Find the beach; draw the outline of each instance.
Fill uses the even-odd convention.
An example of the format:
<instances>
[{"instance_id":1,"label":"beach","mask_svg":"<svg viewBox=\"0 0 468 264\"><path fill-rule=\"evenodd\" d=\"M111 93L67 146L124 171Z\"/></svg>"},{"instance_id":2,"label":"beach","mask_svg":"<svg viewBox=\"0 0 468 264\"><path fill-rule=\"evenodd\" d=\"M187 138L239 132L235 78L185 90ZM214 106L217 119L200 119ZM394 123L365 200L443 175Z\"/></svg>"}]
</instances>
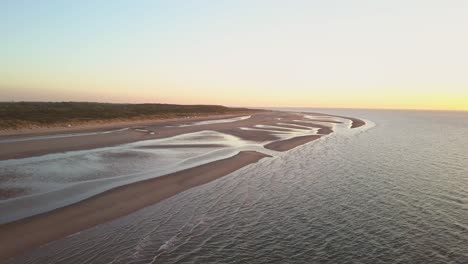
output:
<instances>
[{"instance_id":1,"label":"beach","mask_svg":"<svg viewBox=\"0 0 468 264\"><path fill-rule=\"evenodd\" d=\"M117 163L123 163L137 153L152 151L158 155L166 153L174 153L174 160L177 166L164 168L166 161L162 162L160 171L151 171L139 177L96 176L93 180L66 182L60 181L62 187L48 191L36 191L26 181L24 191L8 187L8 179L3 179L0 186L0 209L3 219L0 228L0 260L6 259L42 245L108 221L124 216L184 191L227 175L241 168L276 155L275 152L285 152L333 133L337 129L350 129L362 126L366 123L360 119L312 113L302 113L266 111L242 114L202 117L188 120L184 119L161 120L153 122L107 124L101 127L89 128L89 127L55 131L40 131L0 137L1 155L0 168L7 172L16 169L13 173L24 173L15 162L33 163L32 168L42 168L34 163L37 159L47 167L49 160L41 161L45 157L54 156L54 162L64 160L71 161L78 155L89 155L97 150L108 155L108 149L119 150L111 159ZM131 151L123 152L120 146L131 146ZM60 203L60 197L70 196L66 202ZM66 175L68 167L63 167L60 173ZM89 191L86 195L82 196L83 190ZM157 167L158 157L153 165ZM72 193L80 193L75 198ZM57 203L54 208L48 205ZM95 188L90 192L88 186Z\"/></svg>"},{"instance_id":2,"label":"beach","mask_svg":"<svg viewBox=\"0 0 468 264\"><path fill-rule=\"evenodd\" d=\"M4 258L43 244L66 236L113 219L123 216L169 197L185 190L205 183L230 173L249 164L268 156L255 152L242 152L233 157L198 166L197 167L129 185L116 188L75 204L56 210L0 226L0 241L2 245L0 259ZM28 234L27 236L19 238L20 234Z\"/></svg>"}]
</instances>

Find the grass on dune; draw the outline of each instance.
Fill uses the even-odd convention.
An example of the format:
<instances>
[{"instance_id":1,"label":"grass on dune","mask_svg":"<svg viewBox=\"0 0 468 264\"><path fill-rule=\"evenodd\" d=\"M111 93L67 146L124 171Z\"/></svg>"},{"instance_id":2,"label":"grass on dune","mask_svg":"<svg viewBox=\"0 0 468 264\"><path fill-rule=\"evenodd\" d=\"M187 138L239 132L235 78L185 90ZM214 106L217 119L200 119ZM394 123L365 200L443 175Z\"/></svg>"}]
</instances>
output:
<instances>
[{"instance_id":1,"label":"grass on dune","mask_svg":"<svg viewBox=\"0 0 468 264\"><path fill-rule=\"evenodd\" d=\"M95 121L124 120L134 120L146 118L151 118L160 119L186 116L218 114L240 113L254 110L243 108L233 108L217 105L186 105L164 104L125 104L82 102L0 102L0 129L12 129L27 126L51 126L59 124Z\"/></svg>"}]
</instances>

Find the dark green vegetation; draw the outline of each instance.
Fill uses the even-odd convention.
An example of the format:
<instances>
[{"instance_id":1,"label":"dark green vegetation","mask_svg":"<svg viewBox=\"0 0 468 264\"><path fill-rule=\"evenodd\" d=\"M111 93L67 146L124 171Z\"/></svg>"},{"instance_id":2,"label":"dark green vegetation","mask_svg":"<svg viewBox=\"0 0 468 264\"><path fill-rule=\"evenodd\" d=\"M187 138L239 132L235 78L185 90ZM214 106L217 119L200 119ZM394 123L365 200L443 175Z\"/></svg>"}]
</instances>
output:
<instances>
[{"instance_id":1,"label":"dark green vegetation","mask_svg":"<svg viewBox=\"0 0 468 264\"><path fill-rule=\"evenodd\" d=\"M162 104L119 104L103 103L81 102L0 102L0 129L8 129L35 126L46 126L79 123L94 121L127 120L150 119L148 118L161 119L200 115L227 114L231 114L246 112L259 111L243 108L232 108L216 105L184 105Z\"/></svg>"}]
</instances>

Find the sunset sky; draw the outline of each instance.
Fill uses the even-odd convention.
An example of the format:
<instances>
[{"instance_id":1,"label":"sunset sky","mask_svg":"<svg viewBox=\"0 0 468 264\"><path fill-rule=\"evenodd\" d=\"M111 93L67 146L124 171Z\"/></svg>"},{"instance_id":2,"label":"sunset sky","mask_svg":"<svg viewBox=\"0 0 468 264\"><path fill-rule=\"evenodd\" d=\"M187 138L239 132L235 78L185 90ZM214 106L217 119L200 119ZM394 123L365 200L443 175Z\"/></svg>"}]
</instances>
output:
<instances>
[{"instance_id":1,"label":"sunset sky","mask_svg":"<svg viewBox=\"0 0 468 264\"><path fill-rule=\"evenodd\" d=\"M468 0L400 0L386 1L370 0L290 1L256 0L142 1L72 1L0 0L0 101L89 101L112 102L148 102L194 104L221 104L235 106L347 107L356 108L452 109L468 110Z\"/></svg>"}]
</instances>

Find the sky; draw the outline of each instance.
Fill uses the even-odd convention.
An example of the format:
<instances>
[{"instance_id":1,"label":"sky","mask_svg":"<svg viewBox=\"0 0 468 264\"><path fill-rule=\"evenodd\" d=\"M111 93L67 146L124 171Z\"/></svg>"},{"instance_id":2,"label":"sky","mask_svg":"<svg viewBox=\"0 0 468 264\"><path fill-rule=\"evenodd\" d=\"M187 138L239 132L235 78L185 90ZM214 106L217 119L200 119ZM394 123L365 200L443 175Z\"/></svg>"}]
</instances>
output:
<instances>
[{"instance_id":1,"label":"sky","mask_svg":"<svg viewBox=\"0 0 468 264\"><path fill-rule=\"evenodd\" d=\"M263 0L169 0L165 1L149 0L79 0L0 0L0 101L87 101L110 102L202 104L220 104L232 106L318 107L468 110L468 1L456 0L327 0L291 0L285 1Z\"/></svg>"}]
</instances>

